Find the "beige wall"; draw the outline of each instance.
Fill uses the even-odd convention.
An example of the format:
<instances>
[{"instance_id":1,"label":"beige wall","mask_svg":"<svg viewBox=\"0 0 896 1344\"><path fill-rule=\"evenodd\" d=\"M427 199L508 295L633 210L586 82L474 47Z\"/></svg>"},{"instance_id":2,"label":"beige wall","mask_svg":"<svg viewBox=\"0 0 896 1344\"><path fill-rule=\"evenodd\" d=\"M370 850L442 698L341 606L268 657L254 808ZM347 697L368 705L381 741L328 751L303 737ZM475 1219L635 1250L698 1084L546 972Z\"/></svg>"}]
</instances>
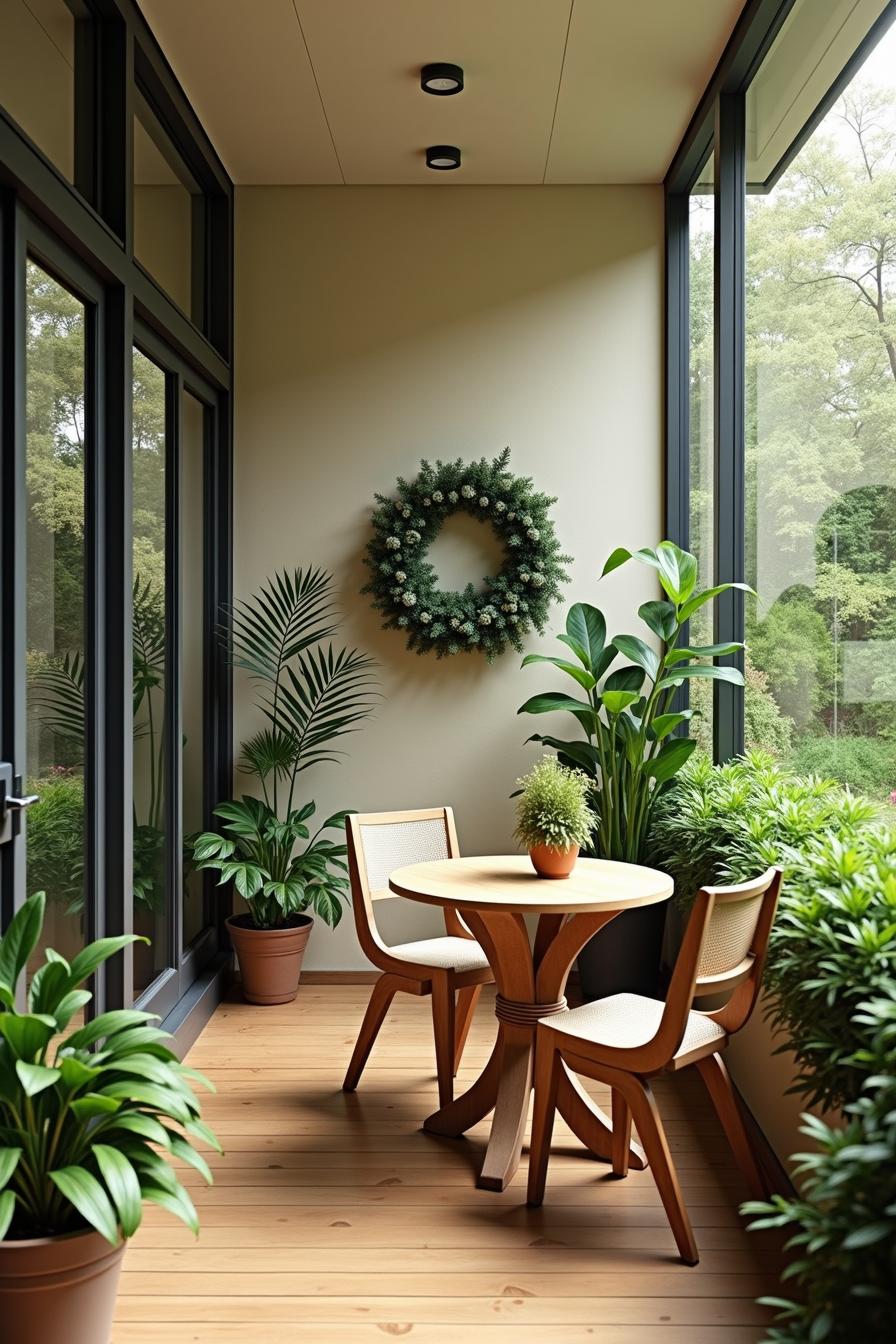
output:
<instances>
[{"instance_id":1,"label":"beige wall","mask_svg":"<svg viewBox=\"0 0 896 1344\"><path fill-rule=\"evenodd\" d=\"M385 632L360 591L372 495L414 471L420 457L479 457L511 445L513 468L559 499L554 512L563 547L575 557L566 596L599 601L613 630L632 627L637 605L654 594L647 570L626 567L598 587L599 568L613 546L653 544L661 530L662 195L659 187L244 188L237 192L237 322L235 588L243 596L278 566L322 564L335 573L346 614L344 637L380 660L383 700L375 719L349 742L345 765L320 767L306 782L320 810L400 808L446 802L455 806L462 846L470 853L507 850L511 843L514 780L537 755L522 743L536 725L515 715L520 702L552 680L509 653L492 667L473 655L440 662L408 653L398 633ZM307 964L321 969L363 966L350 914L335 933L316 927ZM439 929L433 912L398 901L385 904L384 933L395 942ZM459 528L437 553L444 579L478 577L476 538ZM255 723L245 685L237 685L236 735L243 738Z\"/></svg>"}]
</instances>

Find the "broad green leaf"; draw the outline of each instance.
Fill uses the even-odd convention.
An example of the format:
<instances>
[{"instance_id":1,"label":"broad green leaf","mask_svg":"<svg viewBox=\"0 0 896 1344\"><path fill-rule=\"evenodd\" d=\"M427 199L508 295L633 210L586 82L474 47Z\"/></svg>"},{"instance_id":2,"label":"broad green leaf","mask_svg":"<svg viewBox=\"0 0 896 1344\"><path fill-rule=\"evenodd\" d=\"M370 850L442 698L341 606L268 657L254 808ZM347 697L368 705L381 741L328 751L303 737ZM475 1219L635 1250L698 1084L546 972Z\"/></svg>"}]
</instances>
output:
<instances>
[{"instance_id":1,"label":"broad green leaf","mask_svg":"<svg viewBox=\"0 0 896 1344\"><path fill-rule=\"evenodd\" d=\"M34 1013L54 1014L58 1003L69 989L69 969L67 963L49 960L38 968L31 980L28 995L29 1009Z\"/></svg>"},{"instance_id":2,"label":"broad green leaf","mask_svg":"<svg viewBox=\"0 0 896 1344\"><path fill-rule=\"evenodd\" d=\"M89 990L72 990L61 999L55 1010L54 1015L57 1031L64 1031L74 1015L90 1002L93 996Z\"/></svg>"},{"instance_id":3,"label":"broad green leaf","mask_svg":"<svg viewBox=\"0 0 896 1344\"><path fill-rule=\"evenodd\" d=\"M674 738L665 743L657 755L650 761L646 761L643 768L646 774L654 778L660 784L671 778L680 770L697 746L696 740L688 738Z\"/></svg>"},{"instance_id":4,"label":"broad green leaf","mask_svg":"<svg viewBox=\"0 0 896 1344\"><path fill-rule=\"evenodd\" d=\"M562 740L550 735L533 734L527 741L536 741L555 750L559 756L568 758L571 762L590 775L595 776L599 768L599 755L594 745L589 742L578 740Z\"/></svg>"},{"instance_id":5,"label":"broad green leaf","mask_svg":"<svg viewBox=\"0 0 896 1344\"><path fill-rule=\"evenodd\" d=\"M717 585L694 595L682 606L679 612L679 618L684 624L698 609L724 592L734 589L756 596L755 592L748 584L739 582L730 582Z\"/></svg>"},{"instance_id":6,"label":"broad green leaf","mask_svg":"<svg viewBox=\"0 0 896 1344\"><path fill-rule=\"evenodd\" d=\"M613 715L619 714L625 709L636 702L640 697L638 691L610 690L605 690L602 697L604 706L608 712Z\"/></svg>"},{"instance_id":7,"label":"broad green leaf","mask_svg":"<svg viewBox=\"0 0 896 1344\"><path fill-rule=\"evenodd\" d=\"M150 1142L166 1148L170 1148L170 1133L159 1121L152 1117L138 1112L129 1112L120 1115L106 1127L104 1131L119 1130L130 1132L136 1134Z\"/></svg>"},{"instance_id":8,"label":"broad green leaf","mask_svg":"<svg viewBox=\"0 0 896 1344\"><path fill-rule=\"evenodd\" d=\"M634 664L644 670L653 681L659 673L660 662L658 654L639 637L621 634L614 636L612 643L617 650Z\"/></svg>"},{"instance_id":9,"label":"broad green leaf","mask_svg":"<svg viewBox=\"0 0 896 1344\"><path fill-rule=\"evenodd\" d=\"M30 1060L45 1050L56 1031L55 1019L47 1015L3 1013L0 1016L0 1032L7 1041L14 1054L21 1059Z\"/></svg>"},{"instance_id":10,"label":"broad green leaf","mask_svg":"<svg viewBox=\"0 0 896 1344\"><path fill-rule=\"evenodd\" d=\"M648 728L647 736L651 740L661 740L683 723L688 721L692 718L694 711L688 710L657 715Z\"/></svg>"},{"instance_id":11,"label":"broad green leaf","mask_svg":"<svg viewBox=\"0 0 896 1344\"><path fill-rule=\"evenodd\" d=\"M678 686L683 679L703 678L721 681L738 686L744 686L743 673L738 669L733 667L697 664L688 666L676 668L669 676L662 679L658 684L659 690L672 689Z\"/></svg>"},{"instance_id":12,"label":"broad green leaf","mask_svg":"<svg viewBox=\"0 0 896 1344\"><path fill-rule=\"evenodd\" d=\"M69 984L73 988L85 980L108 959L131 944L140 941L148 943L148 939L131 934L127 934L98 940L88 945L72 958Z\"/></svg>"},{"instance_id":13,"label":"broad green leaf","mask_svg":"<svg viewBox=\"0 0 896 1344\"><path fill-rule=\"evenodd\" d=\"M667 539L659 543L656 549L661 585L675 604L686 602L693 592L697 578L697 563L695 557Z\"/></svg>"},{"instance_id":14,"label":"broad green leaf","mask_svg":"<svg viewBox=\"0 0 896 1344\"><path fill-rule=\"evenodd\" d=\"M38 892L26 900L10 921L6 932L0 941L0 985L14 993L20 973L37 945L43 923L46 900L45 892Z\"/></svg>"},{"instance_id":15,"label":"broad green leaf","mask_svg":"<svg viewBox=\"0 0 896 1344\"><path fill-rule=\"evenodd\" d=\"M606 624L604 616L600 610L587 603L576 603L569 610L566 621L566 632L587 654L588 660L586 664L587 669L593 673L606 645Z\"/></svg>"},{"instance_id":16,"label":"broad green leaf","mask_svg":"<svg viewBox=\"0 0 896 1344\"><path fill-rule=\"evenodd\" d=\"M639 608L638 615L655 635L665 643L671 641L679 628L674 605L667 601L654 600L646 602Z\"/></svg>"},{"instance_id":17,"label":"broad green leaf","mask_svg":"<svg viewBox=\"0 0 896 1344\"><path fill-rule=\"evenodd\" d=\"M184 1131L190 1137L195 1138L203 1142L220 1154L223 1152L222 1146L213 1131L205 1122L198 1118L193 1118L188 1124L184 1125Z\"/></svg>"},{"instance_id":18,"label":"broad green leaf","mask_svg":"<svg viewBox=\"0 0 896 1344\"><path fill-rule=\"evenodd\" d=\"M743 643L733 642L675 649L666 655L666 665L670 666L676 663L693 658L707 658L730 655L738 652L744 648Z\"/></svg>"},{"instance_id":19,"label":"broad green leaf","mask_svg":"<svg viewBox=\"0 0 896 1344\"><path fill-rule=\"evenodd\" d=\"M116 1009L100 1015L72 1034L65 1042L68 1047L78 1050L88 1048L104 1037L111 1037L116 1033L130 1027L141 1025L158 1020L155 1015L134 1009Z\"/></svg>"},{"instance_id":20,"label":"broad green leaf","mask_svg":"<svg viewBox=\"0 0 896 1344\"><path fill-rule=\"evenodd\" d=\"M612 552L605 563L600 577L603 578L632 558L632 552L625 547L619 547Z\"/></svg>"},{"instance_id":21,"label":"broad green leaf","mask_svg":"<svg viewBox=\"0 0 896 1344\"><path fill-rule=\"evenodd\" d=\"M172 1155L195 1169L210 1186L213 1182L213 1176L208 1164L203 1156L195 1151L187 1141L179 1136L171 1135L170 1146Z\"/></svg>"},{"instance_id":22,"label":"broad green leaf","mask_svg":"<svg viewBox=\"0 0 896 1344\"><path fill-rule=\"evenodd\" d=\"M183 1221L197 1236L199 1232L199 1222L194 1205L187 1192L180 1185L177 1192L154 1186L144 1185L142 1190L143 1198L167 1210Z\"/></svg>"},{"instance_id":23,"label":"broad green leaf","mask_svg":"<svg viewBox=\"0 0 896 1344\"><path fill-rule=\"evenodd\" d=\"M0 1242L2 1242L11 1224L15 1212L16 1200L16 1196L12 1191L4 1190L0 1195Z\"/></svg>"},{"instance_id":24,"label":"broad green leaf","mask_svg":"<svg viewBox=\"0 0 896 1344\"><path fill-rule=\"evenodd\" d=\"M564 659L547 655L529 654L523 660L521 666L526 666L537 663L547 663L563 671L575 680L586 690L592 690L597 683L593 674L584 667L580 667Z\"/></svg>"},{"instance_id":25,"label":"broad green leaf","mask_svg":"<svg viewBox=\"0 0 896 1344\"><path fill-rule=\"evenodd\" d=\"M847 1235L842 1244L843 1250L852 1250L871 1245L891 1236L893 1231L892 1225L887 1222L877 1222L863 1225Z\"/></svg>"},{"instance_id":26,"label":"broad green leaf","mask_svg":"<svg viewBox=\"0 0 896 1344\"><path fill-rule=\"evenodd\" d=\"M132 1237L140 1224L142 1213L142 1200L140 1183L137 1174L128 1159L115 1148L105 1144L96 1143L92 1147L92 1152L96 1160L117 1213L124 1238Z\"/></svg>"},{"instance_id":27,"label":"broad green leaf","mask_svg":"<svg viewBox=\"0 0 896 1344\"><path fill-rule=\"evenodd\" d=\"M129 1079L114 1083L102 1089L101 1095L121 1100L130 1100L145 1104L164 1115L168 1115L185 1123L190 1120L198 1105L194 1099L192 1107L188 1105L183 1096L173 1090L137 1079Z\"/></svg>"},{"instance_id":28,"label":"broad green leaf","mask_svg":"<svg viewBox=\"0 0 896 1344\"><path fill-rule=\"evenodd\" d=\"M88 1093L70 1102L70 1109L79 1121L83 1122L98 1117L108 1116L120 1109L121 1102L111 1097L96 1093Z\"/></svg>"},{"instance_id":29,"label":"broad green leaf","mask_svg":"<svg viewBox=\"0 0 896 1344\"><path fill-rule=\"evenodd\" d=\"M72 1057L64 1057L58 1064L64 1086L72 1091L88 1085L96 1078L102 1075L102 1069L90 1067L76 1059Z\"/></svg>"},{"instance_id":30,"label":"broad green leaf","mask_svg":"<svg viewBox=\"0 0 896 1344\"><path fill-rule=\"evenodd\" d=\"M0 1148L0 1189L4 1188L8 1183L17 1165L22 1154L22 1149L17 1147Z\"/></svg>"},{"instance_id":31,"label":"broad green leaf","mask_svg":"<svg viewBox=\"0 0 896 1344\"><path fill-rule=\"evenodd\" d=\"M59 1070L38 1064L29 1063L19 1059L16 1063L16 1072L27 1096L32 1097L55 1084L61 1076Z\"/></svg>"},{"instance_id":32,"label":"broad green leaf","mask_svg":"<svg viewBox=\"0 0 896 1344\"><path fill-rule=\"evenodd\" d=\"M115 1212L107 1194L96 1178L82 1167L72 1166L48 1173L49 1177L66 1199L70 1202L83 1218L114 1246L118 1245L120 1238Z\"/></svg>"},{"instance_id":33,"label":"broad green leaf","mask_svg":"<svg viewBox=\"0 0 896 1344\"><path fill-rule=\"evenodd\" d=\"M530 698L518 709L517 714L527 713L532 714L564 711L573 713L589 730L594 720L594 712L589 704L559 692L547 692Z\"/></svg>"},{"instance_id":34,"label":"broad green leaf","mask_svg":"<svg viewBox=\"0 0 896 1344\"><path fill-rule=\"evenodd\" d=\"M557 640L568 646L587 670L590 660L590 656L586 647L578 642L575 638L565 633L557 634Z\"/></svg>"},{"instance_id":35,"label":"broad green leaf","mask_svg":"<svg viewBox=\"0 0 896 1344\"><path fill-rule=\"evenodd\" d=\"M615 671L608 676L604 684L603 692L620 690L640 692L644 679L644 670L634 666L626 666Z\"/></svg>"}]
</instances>

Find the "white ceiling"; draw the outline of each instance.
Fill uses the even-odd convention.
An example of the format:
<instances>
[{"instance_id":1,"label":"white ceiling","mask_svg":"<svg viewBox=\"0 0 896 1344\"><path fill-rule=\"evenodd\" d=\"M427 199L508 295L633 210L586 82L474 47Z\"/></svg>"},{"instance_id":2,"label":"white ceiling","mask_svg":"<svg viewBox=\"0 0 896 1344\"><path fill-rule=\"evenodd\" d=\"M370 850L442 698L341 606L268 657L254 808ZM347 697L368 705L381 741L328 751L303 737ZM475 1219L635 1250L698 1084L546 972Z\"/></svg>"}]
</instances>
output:
<instances>
[{"instance_id":1,"label":"white ceiling","mask_svg":"<svg viewBox=\"0 0 896 1344\"><path fill-rule=\"evenodd\" d=\"M743 0L141 0L143 11L233 179L242 184L640 183L660 182L741 9ZM419 66L439 59L464 66L466 90L450 99L428 96L419 89ZM431 143L459 144L464 166L452 174L427 171L422 152Z\"/></svg>"}]
</instances>

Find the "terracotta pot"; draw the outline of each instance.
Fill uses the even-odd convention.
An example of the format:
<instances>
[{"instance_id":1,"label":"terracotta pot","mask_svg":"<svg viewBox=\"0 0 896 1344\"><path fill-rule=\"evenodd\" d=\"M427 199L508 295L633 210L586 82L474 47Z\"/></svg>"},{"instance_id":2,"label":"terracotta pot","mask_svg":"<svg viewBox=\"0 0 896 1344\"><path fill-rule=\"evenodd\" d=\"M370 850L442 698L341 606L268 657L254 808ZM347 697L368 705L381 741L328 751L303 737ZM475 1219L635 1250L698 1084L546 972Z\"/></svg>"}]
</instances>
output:
<instances>
[{"instance_id":1,"label":"terracotta pot","mask_svg":"<svg viewBox=\"0 0 896 1344\"><path fill-rule=\"evenodd\" d=\"M284 1004L294 1000L297 994L301 967L306 945L314 922L309 915L295 915L286 927L274 929L259 929L252 924L250 915L230 916L226 921L239 964L244 999L251 1003L262 1005Z\"/></svg>"},{"instance_id":2,"label":"terracotta pot","mask_svg":"<svg viewBox=\"0 0 896 1344\"><path fill-rule=\"evenodd\" d=\"M530 859L539 877L549 879L565 879L569 877L574 868L579 852L579 845L574 845L562 850L546 845L542 845L529 848Z\"/></svg>"},{"instance_id":3,"label":"terracotta pot","mask_svg":"<svg viewBox=\"0 0 896 1344\"><path fill-rule=\"evenodd\" d=\"M58 1237L23 1241L0 1241L0 1335L21 1344L108 1344L111 1335L124 1242L113 1248L100 1234L92 1230Z\"/></svg>"}]
</instances>

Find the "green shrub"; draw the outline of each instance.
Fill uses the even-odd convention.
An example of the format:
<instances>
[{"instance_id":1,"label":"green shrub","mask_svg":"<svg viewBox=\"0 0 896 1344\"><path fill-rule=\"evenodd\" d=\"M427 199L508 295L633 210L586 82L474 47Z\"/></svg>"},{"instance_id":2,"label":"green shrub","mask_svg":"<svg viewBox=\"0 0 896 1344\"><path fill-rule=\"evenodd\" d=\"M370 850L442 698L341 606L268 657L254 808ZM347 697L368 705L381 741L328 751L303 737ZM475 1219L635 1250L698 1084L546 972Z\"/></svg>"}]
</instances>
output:
<instances>
[{"instance_id":1,"label":"green shrub","mask_svg":"<svg viewBox=\"0 0 896 1344\"><path fill-rule=\"evenodd\" d=\"M793 732L793 720L781 711L770 689L768 676L752 663L748 650L745 658L744 733L746 750L764 752L775 758L786 758L790 755ZM713 753L712 726L713 690L711 682L694 681L690 687L689 702L694 714L689 727L690 736L697 740L699 749L711 760Z\"/></svg>"},{"instance_id":2,"label":"green shrub","mask_svg":"<svg viewBox=\"0 0 896 1344\"><path fill-rule=\"evenodd\" d=\"M28 848L28 892L44 890L49 900L65 906L67 914L78 914L83 907L84 845L84 783L81 774L63 775L30 781L28 791L39 795L39 801L29 809L27 824Z\"/></svg>"},{"instance_id":3,"label":"green shrub","mask_svg":"<svg viewBox=\"0 0 896 1344\"><path fill-rule=\"evenodd\" d=\"M881 738L862 736L841 736L813 735L805 737L798 742L791 762L794 769L801 773L818 773L847 784L856 791L882 801L887 799L896 786L896 743Z\"/></svg>"},{"instance_id":4,"label":"green shrub","mask_svg":"<svg viewBox=\"0 0 896 1344\"><path fill-rule=\"evenodd\" d=\"M896 1311L896 981L891 981L883 995L859 1005L853 1016L851 1035L866 1039L851 1061L865 1081L860 1095L846 1107L846 1124L833 1127L808 1114L801 1131L815 1144L813 1151L796 1155L795 1175L800 1185L800 1197L745 1204L742 1211L760 1215L751 1227L795 1228L787 1247L797 1254L784 1273L800 1286L802 1301L766 1298L766 1304L782 1308L779 1323L766 1336L777 1344L805 1344L806 1340L846 1344L860 1338L870 1342L890 1338Z\"/></svg>"},{"instance_id":5,"label":"green shrub","mask_svg":"<svg viewBox=\"0 0 896 1344\"><path fill-rule=\"evenodd\" d=\"M517 807L518 824L515 833L517 839L528 848L544 845L563 850L575 845L584 845L589 839L597 817L588 805L590 781L582 772L562 766L556 757L546 756L524 777L517 782L522 791Z\"/></svg>"}]
</instances>

